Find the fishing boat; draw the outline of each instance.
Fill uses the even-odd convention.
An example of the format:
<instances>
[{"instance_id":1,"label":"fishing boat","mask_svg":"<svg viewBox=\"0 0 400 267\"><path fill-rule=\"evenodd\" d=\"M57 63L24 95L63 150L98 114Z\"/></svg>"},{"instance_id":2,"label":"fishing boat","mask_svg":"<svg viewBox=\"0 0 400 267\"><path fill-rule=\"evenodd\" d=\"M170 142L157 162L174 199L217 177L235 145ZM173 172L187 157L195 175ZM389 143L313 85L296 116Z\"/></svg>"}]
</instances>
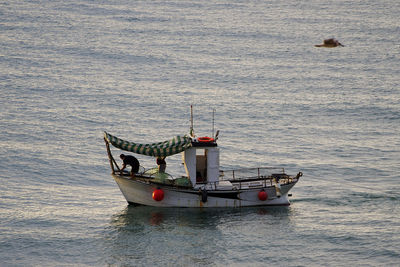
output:
<instances>
[{"instance_id":1,"label":"fishing boat","mask_svg":"<svg viewBox=\"0 0 400 267\"><path fill-rule=\"evenodd\" d=\"M299 180L302 175L301 171L294 175L286 174L284 168L264 167L223 170L220 166L220 150L217 143L219 131L214 137L195 137L192 126L189 135L177 136L167 141L148 144L140 144L123 140L104 131L104 139L111 169L111 174L128 203L132 205L143 205L159 207L201 207L205 208L290 205L289 196L289 191ZM157 158L164 158L178 153L182 154L182 161L185 171L180 177L173 177L161 168L146 168L140 166L139 171L133 175L126 171L122 171L112 154L110 145L118 149Z\"/></svg>"}]
</instances>

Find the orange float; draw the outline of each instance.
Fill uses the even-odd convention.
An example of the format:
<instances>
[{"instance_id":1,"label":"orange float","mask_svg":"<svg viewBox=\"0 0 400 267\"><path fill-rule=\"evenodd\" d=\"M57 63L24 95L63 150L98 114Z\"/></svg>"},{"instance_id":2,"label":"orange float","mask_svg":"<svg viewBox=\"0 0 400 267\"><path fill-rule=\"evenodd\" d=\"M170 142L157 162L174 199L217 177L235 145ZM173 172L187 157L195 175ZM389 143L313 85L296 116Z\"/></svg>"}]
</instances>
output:
<instances>
[{"instance_id":1,"label":"orange float","mask_svg":"<svg viewBox=\"0 0 400 267\"><path fill-rule=\"evenodd\" d=\"M214 142L214 138L208 137L199 137L196 139L200 142L208 143L209 142Z\"/></svg>"}]
</instances>

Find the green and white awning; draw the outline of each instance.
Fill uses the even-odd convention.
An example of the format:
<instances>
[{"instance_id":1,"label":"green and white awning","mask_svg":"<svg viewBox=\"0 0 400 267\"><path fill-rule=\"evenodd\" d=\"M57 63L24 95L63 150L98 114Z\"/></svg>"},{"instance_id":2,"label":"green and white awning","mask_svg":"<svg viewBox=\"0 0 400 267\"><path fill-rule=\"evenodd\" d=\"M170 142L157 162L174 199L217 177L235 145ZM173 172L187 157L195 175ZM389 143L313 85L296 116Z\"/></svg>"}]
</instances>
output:
<instances>
[{"instance_id":1,"label":"green and white awning","mask_svg":"<svg viewBox=\"0 0 400 267\"><path fill-rule=\"evenodd\" d=\"M149 144L139 144L131 142L126 141L119 138L111 135L104 131L104 138L115 147L123 150L128 151L139 154L156 157L164 157L176 154L181 152L191 147L192 145L190 137L186 135L184 136L177 136L167 141Z\"/></svg>"}]
</instances>

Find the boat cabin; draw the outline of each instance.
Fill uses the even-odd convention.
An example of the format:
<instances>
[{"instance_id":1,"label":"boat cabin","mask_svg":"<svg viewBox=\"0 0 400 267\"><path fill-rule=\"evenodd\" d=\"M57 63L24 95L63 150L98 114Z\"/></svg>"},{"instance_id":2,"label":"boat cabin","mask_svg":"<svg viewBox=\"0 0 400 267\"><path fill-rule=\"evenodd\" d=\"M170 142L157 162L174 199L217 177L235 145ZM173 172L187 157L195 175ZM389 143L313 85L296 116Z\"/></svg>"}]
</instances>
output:
<instances>
[{"instance_id":1,"label":"boat cabin","mask_svg":"<svg viewBox=\"0 0 400 267\"><path fill-rule=\"evenodd\" d=\"M193 185L200 184L214 183L218 182L219 174L219 148L215 146L193 146L190 148L185 150L182 154L182 159L185 169L187 177L188 177Z\"/></svg>"}]
</instances>

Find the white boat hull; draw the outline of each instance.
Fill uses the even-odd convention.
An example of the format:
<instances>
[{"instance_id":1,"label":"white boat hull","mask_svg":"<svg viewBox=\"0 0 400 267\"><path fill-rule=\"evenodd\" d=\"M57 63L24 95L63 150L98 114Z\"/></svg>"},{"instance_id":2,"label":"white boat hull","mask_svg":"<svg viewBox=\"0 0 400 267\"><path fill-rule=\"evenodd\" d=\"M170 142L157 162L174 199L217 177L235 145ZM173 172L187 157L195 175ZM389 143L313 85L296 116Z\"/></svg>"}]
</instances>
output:
<instances>
[{"instance_id":1,"label":"white boat hull","mask_svg":"<svg viewBox=\"0 0 400 267\"><path fill-rule=\"evenodd\" d=\"M133 179L129 177L113 174L112 176L118 185L122 193L129 204L153 206L158 207L186 207L191 208L196 207L205 208L228 207L266 206L289 205L288 192L296 184L297 179L292 183L281 185L279 198L277 195L275 186L228 190L212 190L202 191L198 189L188 189L165 185L137 179ZM162 200L158 201L153 199L153 192L157 189L162 189L164 195ZM263 190L268 194L268 200L259 200L258 193Z\"/></svg>"}]
</instances>

